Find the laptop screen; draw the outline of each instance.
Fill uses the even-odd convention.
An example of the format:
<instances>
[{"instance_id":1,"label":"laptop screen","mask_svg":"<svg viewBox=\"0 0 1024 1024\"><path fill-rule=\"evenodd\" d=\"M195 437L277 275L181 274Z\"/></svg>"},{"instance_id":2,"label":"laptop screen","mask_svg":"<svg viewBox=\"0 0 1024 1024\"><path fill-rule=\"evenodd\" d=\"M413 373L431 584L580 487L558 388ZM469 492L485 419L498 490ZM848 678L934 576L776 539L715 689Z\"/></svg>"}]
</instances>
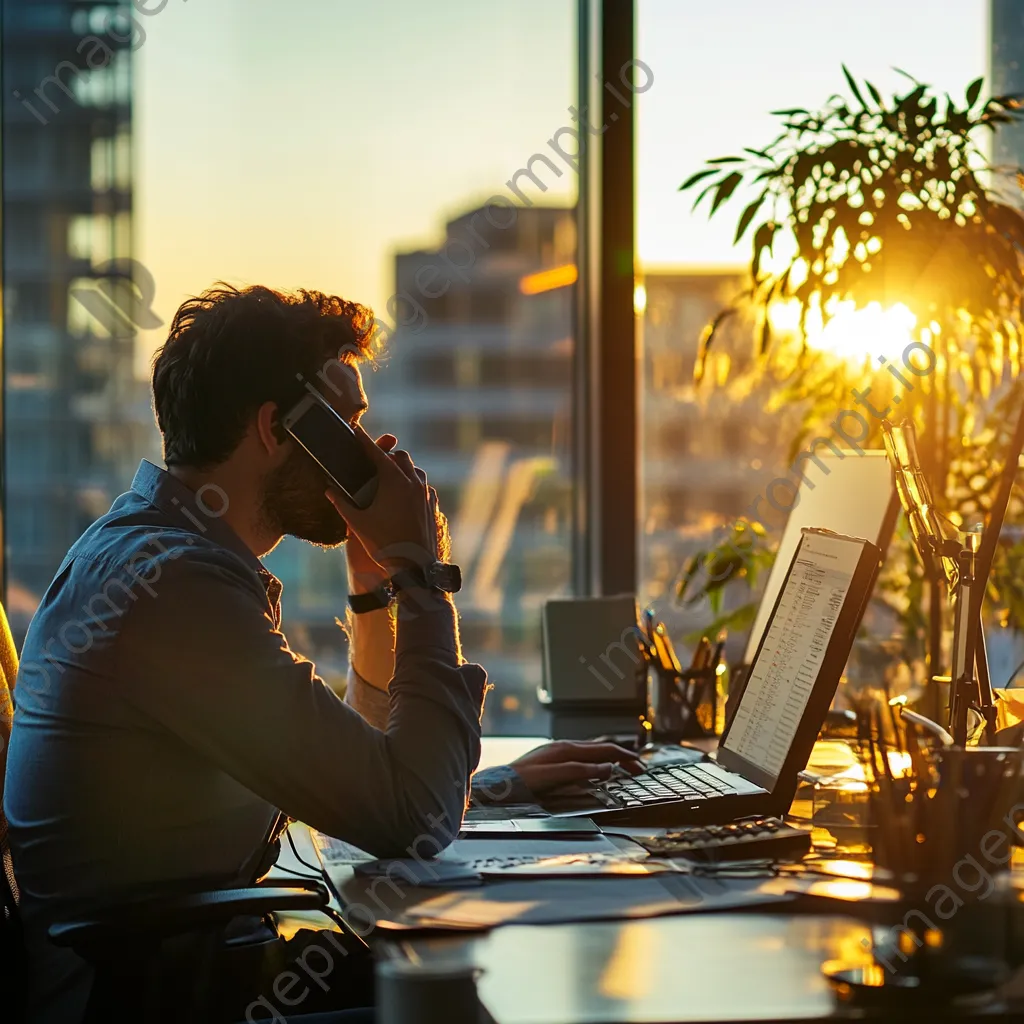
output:
<instances>
[{"instance_id":1,"label":"laptop screen","mask_svg":"<svg viewBox=\"0 0 1024 1024\"><path fill-rule=\"evenodd\" d=\"M862 546L845 538L805 533L743 691L734 717L723 742L723 748L759 769L774 782L781 772L815 686L830 641L858 565Z\"/></svg>"}]
</instances>

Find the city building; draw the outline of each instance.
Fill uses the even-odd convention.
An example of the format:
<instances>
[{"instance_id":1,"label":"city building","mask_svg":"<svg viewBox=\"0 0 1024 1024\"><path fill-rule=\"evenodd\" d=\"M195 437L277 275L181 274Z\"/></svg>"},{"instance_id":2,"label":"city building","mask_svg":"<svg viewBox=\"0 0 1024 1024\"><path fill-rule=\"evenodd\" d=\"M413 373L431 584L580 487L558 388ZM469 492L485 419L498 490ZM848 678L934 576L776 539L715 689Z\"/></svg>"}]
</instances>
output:
<instances>
[{"instance_id":1,"label":"city building","mask_svg":"<svg viewBox=\"0 0 1024 1024\"><path fill-rule=\"evenodd\" d=\"M991 0L989 22L990 37L989 86L992 95L1024 95L1024 8L1015 0ZM1024 200L1017 178L1017 169L1024 165L1024 123L1016 122L999 126L993 138L992 163L997 168L999 188L1011 202L1021 205Z\"/></svg>"},{"instance_id":2,"label":"city building","mask_svg":"<svg viewBox=\"0 0 1024 1024\"><path fill-rule=\"evenodd\" d=\"M781 469L792 432L785 427L785 416L765 409L770 386L754 365L753 326L741 312L724 319L708 352L702 381L695 382L695 368L704 329L719 313L733 305L744 286L744 271L730 266L646 270L638 287L637 304L642 335L643 371L641 423L642 439L640 598L654 606L676 640L707 624L708 616L681 607L675 599L675 585L689 556L715 542L722 527L739 518ZM740 585L727 594L725 608L745 603L751 595ZM730 656L742 653L742 638L732 638Z\"/></svg>"},{"instance_id":3,"label":"city building","mask_svg":"<svg viewBox=\"0 0 1024 1024\"><path fill-rule=\"evenodd\" d=\"M3 226L5 402L5 527L8 612L19 641L35 606L72 542L129 482L140 453L159 452L146 386L134 377L133 360L137 320L132 255L132 175L130 6L57 0L37 0L29 4L3 0L3 182L6 204Z\"/></svg>"},{"instance_id":4,"label":"city building","mask_svg":"<svg viewBox=\"0 0 1024 1024\"><path fill-rule=\"evenodd\" d=\"M389 323L394 327L382 372L367 375L372 422L396 434L416 454L450 519L454 558L464 569L464 586L459 600L465 656L483 663L499 689L487 706L487 730L500 733L535 733L547 727L535 694L540 681L540 616L545 598L570 592L573 470L571 455L573 338L572 334L576 247L575 214L571 208L487 206L469 210L446 223L443 243L435 249L396 254L394 299Z\"/></svg>"}]
</instances>

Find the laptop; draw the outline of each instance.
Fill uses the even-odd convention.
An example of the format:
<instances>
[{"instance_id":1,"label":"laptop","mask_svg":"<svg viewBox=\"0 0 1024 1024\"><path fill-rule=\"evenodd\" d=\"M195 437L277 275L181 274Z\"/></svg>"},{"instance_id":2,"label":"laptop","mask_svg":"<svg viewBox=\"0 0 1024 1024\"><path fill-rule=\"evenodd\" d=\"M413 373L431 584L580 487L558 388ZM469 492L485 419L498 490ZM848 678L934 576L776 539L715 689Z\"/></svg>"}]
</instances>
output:
<instances>
[{"instance_id":1,"label":"laptop","mask_svg":"<svg viewBox=\"0 0 1024 1024\"><path fill-rule=\"evenodd\" d=\"M804 528L750 668L748 680L716 752L709 760L694 764L664 765L632 777L625 775L591 787L584 798L558 810L559 814L585 814L602 826L674 826L690 824L724 824L738 817L780 815L788 810L796 790L798 776L807 763L846 664L881 562L879 546L871 542L815 529Z\"/></svg>"}]
</instances>

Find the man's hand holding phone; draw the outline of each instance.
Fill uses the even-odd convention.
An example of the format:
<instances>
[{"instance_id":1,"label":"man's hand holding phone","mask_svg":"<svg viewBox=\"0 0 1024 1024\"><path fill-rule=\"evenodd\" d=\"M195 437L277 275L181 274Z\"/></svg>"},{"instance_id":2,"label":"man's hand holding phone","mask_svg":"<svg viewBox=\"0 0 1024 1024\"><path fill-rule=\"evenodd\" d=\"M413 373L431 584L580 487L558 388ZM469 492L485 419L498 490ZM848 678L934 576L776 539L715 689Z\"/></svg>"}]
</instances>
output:
<instances>
[{"instance_id":1,"label":"man's hand holding phone","mask_svg":"<svg viewBox=\"0 0 1024 1024\"><path fill-rule=\"evenodd\" d=\"M356 434L376 468L378 480L377 491L370 505L364 509L355 508L338 489L328 488L327 495L369 557L389 575L414 566L423 567L440 559L436 496L426 483L426 477L415 465L407 452L392 450L396 440L390 435L384 435L376 444L361 427L356 427Z\"/></svg>"}]
</instances>

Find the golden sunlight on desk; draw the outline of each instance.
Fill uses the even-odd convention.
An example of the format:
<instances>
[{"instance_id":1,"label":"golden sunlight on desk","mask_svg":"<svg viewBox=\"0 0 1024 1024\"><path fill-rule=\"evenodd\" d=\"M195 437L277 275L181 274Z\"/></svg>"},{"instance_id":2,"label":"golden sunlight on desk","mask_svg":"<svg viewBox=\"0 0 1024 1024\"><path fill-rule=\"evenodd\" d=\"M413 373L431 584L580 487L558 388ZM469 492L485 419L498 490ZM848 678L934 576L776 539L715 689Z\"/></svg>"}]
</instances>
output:
<instances>
[{"instance_id":1,"label":"golden sunlight on desk","mask_svg":"<svg viewBox=\"0 0 1024 1024\"><path fill-rule=\"evenodd\" d=\"M503 928L473 939L420 939L396 944L395 952L415 962L469 963L481 969L477 990L497 1024L550 1024L554 1021L585 1021L589 1024L649 1021L695 1022L773 1020L821 1020L837 1015L837 1001L820 968L832 959L863 961L867 927L835 917L780 917L751 915L661 917L642 921Z\"/></svg>"},{"instance_id":2,"label":"golden sunlight on desk","mask_svg":"<svg viewBox=\"0 0 1024 1024\"><path fill-rule=\"evenodd\" d=\"M996 730L1000 731L1021 725L1024 721L1024 686L1007 689L994 689L993 694L997 711Z\"/></svg>"}]
</instances>

